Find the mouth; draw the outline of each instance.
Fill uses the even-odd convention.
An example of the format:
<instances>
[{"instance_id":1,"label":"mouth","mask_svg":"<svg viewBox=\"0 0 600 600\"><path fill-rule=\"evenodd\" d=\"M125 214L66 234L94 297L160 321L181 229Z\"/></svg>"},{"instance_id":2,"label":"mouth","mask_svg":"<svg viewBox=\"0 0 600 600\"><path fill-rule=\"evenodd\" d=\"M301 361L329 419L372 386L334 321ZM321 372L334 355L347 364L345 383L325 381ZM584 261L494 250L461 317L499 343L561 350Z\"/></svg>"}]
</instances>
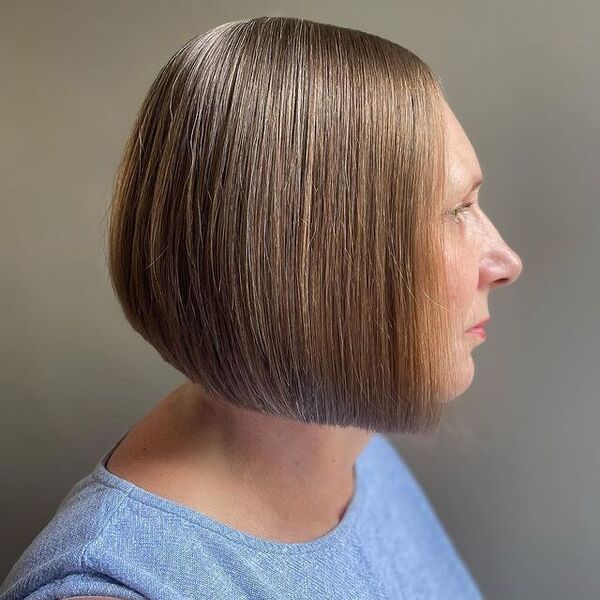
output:
<instances>
[{"instance_id":1,"label":"mouth","mask_svg":"<svg viewBox=\"0 0 600 600\"><path fill-rule=\"evenodd\" d=\"M467 330L467 332L475 335L485 340L487 336L484 327L486 325L490 322L491 318L487 318L474 326Z\"/></svg>"},{"instance_id":2,"label":"mouth","mask_svg":"<svg viewBox=\"0 0 600 600\"><path fill-rule=\"evenodd\" d=\"M471 328L466 332L477 336L484 340L488 337L487 336L485 329L482 327L478 327L480 328Z\"/></svg>"},{"instance_id":3,"label":"mouth","mask_svg":"<svg viewBox=\"0 0 600 600\"><path fill-rule=\"evenodd\" d=\"M471 331L471 330L485 327L490 321L492 319L489 317L485 319L473 326L468 330L466 331Z\"/></svg>"}]
</instances>

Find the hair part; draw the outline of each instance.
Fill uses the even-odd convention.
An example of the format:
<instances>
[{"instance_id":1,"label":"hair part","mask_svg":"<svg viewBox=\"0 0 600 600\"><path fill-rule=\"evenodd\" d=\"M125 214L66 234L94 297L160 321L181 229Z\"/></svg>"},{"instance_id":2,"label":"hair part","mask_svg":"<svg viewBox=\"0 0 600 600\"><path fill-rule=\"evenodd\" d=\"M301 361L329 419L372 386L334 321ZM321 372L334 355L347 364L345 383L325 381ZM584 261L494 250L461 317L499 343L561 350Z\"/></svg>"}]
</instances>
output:
<instances>
[{"instance_id":1,"label":"hair part","mask_svg":"<svg viewBox=\"0 0 600 600\"><path fill-rule=\"evenodd\" d=\"M409 49L366 32L296 18L261 17L222 24L188 41L159 72L139 110L117 171L110 211L108 259L112 285L129 324L170 364L208 393L242 407L310 423L360 428L381 432L429 432L438 426L443 399L451 392L454 355L451 316L447 310L441 215L445 180L444 135L441 85L432 70Z\"/></svg>"}]
</instances>

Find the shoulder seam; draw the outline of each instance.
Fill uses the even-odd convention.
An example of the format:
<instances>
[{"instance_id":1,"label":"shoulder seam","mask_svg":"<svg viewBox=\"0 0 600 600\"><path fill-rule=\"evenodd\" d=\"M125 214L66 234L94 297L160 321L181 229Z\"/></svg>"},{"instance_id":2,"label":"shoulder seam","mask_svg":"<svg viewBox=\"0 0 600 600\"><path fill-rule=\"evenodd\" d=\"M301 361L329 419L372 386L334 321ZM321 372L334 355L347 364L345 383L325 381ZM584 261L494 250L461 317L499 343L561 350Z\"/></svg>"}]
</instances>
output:
<instances>
[{"instance_id":1,"label":"shoulder seam","mask_svg":"<svg viewBox=\"0 0 600 600\"><path fill-rule=\"evenodd\" d=\"M106 519L104 523L94 537L86 542L82 547L79 559L79 568L84 569L91 567L85 562L85 556L90 546L100 538L100 537L113 519L116 514L121 508L130 495L133 488L130 488L126 493L122 492L124 496L112 512Z\"/></svg>"},{"instance_id":2,"label":"shoulder seam","mask_svg":"<svg viewBox=\"0 0 600 600\"><path fill-rule=\"evenodd\" d=\"M123 498L121 500L106 520L96 535L85 543L82 549L79 559L79 567L83 569L93 569L93 566L86 561L86 554L90 548L90 546L98 540L113 520L118 511L122 508L124 504L129 498L134 489L133 485L126 493L120 490L123 494ZM178 592L169 585L169 588L175 596ZM138 590L127 588L141 596L143 596Z\"/></svg>"}]
</instances>

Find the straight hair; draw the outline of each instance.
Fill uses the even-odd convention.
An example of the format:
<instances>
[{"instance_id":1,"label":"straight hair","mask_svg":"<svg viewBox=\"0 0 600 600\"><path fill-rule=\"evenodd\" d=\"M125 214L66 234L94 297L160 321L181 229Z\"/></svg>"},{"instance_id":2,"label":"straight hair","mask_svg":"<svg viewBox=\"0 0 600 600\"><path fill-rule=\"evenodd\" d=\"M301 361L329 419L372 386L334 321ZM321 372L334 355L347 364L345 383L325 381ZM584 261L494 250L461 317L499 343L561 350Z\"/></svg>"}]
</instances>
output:
<instances>
[{"instance_id":1,"label":"straight hair","mask_svg":"<svg viewBox=\"0 0 600 600\"><path fill-rule=\"evenodd\" d=\"M455 358L443 257L442 215L446 171L441 83L431 69L411 51L393 42L362 31L297 18L262 17L224 23L188 41L170 59L153 82L135 119L115 178L108 235L108 262L112 286L128 322L165 360L208 394L243 408L315 424L362 428L375 432L431 432L438 426L443 402L451 392Z\"/></svg>"}]
</instances>

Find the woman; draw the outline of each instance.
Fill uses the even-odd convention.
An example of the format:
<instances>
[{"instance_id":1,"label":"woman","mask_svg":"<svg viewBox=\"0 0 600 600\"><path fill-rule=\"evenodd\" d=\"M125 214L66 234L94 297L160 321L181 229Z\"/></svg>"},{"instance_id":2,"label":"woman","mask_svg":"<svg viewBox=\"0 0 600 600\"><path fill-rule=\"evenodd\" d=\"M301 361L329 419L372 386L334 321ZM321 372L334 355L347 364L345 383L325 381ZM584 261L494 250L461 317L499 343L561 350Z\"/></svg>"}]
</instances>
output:
<instances>
[{"instance_id":1,"label":"woman","mask_svg":"<svg viewBox=\"0 0 600 600\"><path fill-rule=\"evenodd\" d=\"M444 403L466 391L473 378L472 350L482 342L490 290L515 281L523 267L517 254L504 242L477 202L477 189L482 176L475 152L444 98L439 81L428 66L406 48L364 32L294 18L265 17L224 24L187 42L159 73L141 108L119 168L112 205L109 235L109 266L114 288L128 321L186 380L128 432L66 496L55 515L20 558L0 589L1 600L44 600L85 595L128 599L273 598L480 598L480 592L415 478L383 434L387 432L434 432Z\"/></svg>"}]
</instances>

